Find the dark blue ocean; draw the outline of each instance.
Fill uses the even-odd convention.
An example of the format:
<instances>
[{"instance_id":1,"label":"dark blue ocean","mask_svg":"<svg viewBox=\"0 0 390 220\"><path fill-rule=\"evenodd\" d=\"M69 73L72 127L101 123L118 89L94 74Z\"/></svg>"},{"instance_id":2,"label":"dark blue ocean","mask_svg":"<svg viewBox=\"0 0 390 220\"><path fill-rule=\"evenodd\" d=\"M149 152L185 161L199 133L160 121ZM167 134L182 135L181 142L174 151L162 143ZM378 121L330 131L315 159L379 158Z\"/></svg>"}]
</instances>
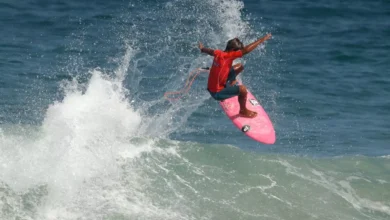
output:
<instances>
[{"instance_id":1,"label":"dark blue ocean","mask_svg":"<svg viewBox=\"0 0 390 220\"><path fill-rule=\"evenodd\" d=\"M386 0L325 1L277 0L144 0L80 1L38 0L18 1L0 0L0 219L51 220L118 219L122 220L145 219L200 220L213 219L347 220L390 219L390 2ZM207 72L198 76L187 94L177 101L167 101L163 93L182 89L190 73L197 68L210 66L212 58L199 52L197 45L200 40L206 47L223 49L230 38L239 37L245 45L269 33L274 37L240 60L246 68L241 75L242 81L259 100L273 123L277 138L275 145L266 145L253 141L236 128L206 91Z\"/></svg>"}]
</instances>

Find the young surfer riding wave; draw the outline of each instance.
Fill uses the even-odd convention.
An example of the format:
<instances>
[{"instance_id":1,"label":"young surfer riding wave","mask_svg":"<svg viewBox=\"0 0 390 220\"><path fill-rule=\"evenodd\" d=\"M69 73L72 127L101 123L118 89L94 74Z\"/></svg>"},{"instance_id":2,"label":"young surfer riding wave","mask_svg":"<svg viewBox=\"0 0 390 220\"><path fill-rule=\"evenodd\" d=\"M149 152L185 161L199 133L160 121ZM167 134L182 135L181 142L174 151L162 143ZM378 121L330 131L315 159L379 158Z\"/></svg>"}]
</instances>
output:
<instances>
[{"instance_id":1,"label":"young surfer riding wave","mask_svg":"<svg viewBox=\"0 0 390 220\"><path fill-rule=\"evenodd\" d=\"M247 90L244 85L238 85L236 81L236 77L244 68L242 64L237 64L233 65L233 61L238 58L240 58L254 50L258 45L271 38L271 34L267 34L267 35L246 46L237 38L229 40L224 51L216 49L216 50L204 47L200 41L199 44L199 48L202 52L210 55L214 57L208 80L208 84L207 88L210 94L215 100L221 101L238 95L238 100L240 107L239 113L241 117L253 118L256 117L257 113L246 108Z\"/></svg>"}]
</instances>

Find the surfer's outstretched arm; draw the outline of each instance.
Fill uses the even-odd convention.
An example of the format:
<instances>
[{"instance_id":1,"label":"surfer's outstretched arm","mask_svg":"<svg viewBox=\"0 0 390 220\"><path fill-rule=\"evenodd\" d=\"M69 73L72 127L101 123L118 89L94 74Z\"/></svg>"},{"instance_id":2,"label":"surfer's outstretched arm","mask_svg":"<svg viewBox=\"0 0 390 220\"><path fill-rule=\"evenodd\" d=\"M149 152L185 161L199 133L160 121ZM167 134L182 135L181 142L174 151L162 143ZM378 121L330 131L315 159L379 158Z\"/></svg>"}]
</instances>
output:
<instances>
[{"instance_id":1,"label":"surfer's outstretched arm","mask_svg":"<svg viewBox=\"0 0 390 220\"><path fill-rule=\"evenodd\" d=\"M199 42L199 48L201 51L201 52L209 54L210 56L214 56L214 50L209 48L205 48L201 42Z\"/></svg>"},{"instance_id":2,"label":"surfer's outstretched arm","mask_svg":"<svg viewBox=\"0 0 390 220\"><path fill-rule=\"evenodd\" d=\"M252 51L259 45L270 38L271 38L272 35L271 34L267 34L266 36L261 38L250 44L246 46L242 49L243 55L250 53Z\"/></svg>"}]
</instances>

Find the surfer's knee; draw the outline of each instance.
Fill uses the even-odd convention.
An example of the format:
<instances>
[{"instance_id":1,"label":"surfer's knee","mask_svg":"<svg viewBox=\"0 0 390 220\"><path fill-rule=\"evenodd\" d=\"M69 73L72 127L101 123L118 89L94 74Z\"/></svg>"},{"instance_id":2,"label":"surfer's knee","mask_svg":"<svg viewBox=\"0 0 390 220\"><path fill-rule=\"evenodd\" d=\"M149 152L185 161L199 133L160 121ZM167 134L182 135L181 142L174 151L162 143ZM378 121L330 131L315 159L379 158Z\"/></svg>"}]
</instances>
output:
<instances>
[{"instance_id":1,"label":"surfer's knee","mask_svg":"<svg viewBox=\"0 0 390 220\"><path fill-rule=\"evenodd\" d=\"M238 74L244 70L244 66L240 63L234 65L234 70L236 74Z\"/></svg>"}]
</instances>

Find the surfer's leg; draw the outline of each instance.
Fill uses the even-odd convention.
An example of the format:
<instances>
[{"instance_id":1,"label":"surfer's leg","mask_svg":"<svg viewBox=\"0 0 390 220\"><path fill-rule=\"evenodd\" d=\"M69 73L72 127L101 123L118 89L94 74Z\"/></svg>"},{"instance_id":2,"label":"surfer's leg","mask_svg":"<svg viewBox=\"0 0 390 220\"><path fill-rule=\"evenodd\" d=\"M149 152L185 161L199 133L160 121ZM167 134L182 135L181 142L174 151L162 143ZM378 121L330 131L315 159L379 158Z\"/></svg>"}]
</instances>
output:
<instances>
[{"instance_id":1,"label":"surfer's leg","mask_svg":"<svg viewBox=\"0 0 390 220\"><path fill-rule=\"evenodd\" d=\"M229 85L231 85L231 86L236 84L236 77L237 75L233 67L230 70L226 83L226 84L225 88L226 87Z\"/></svg>"},{"instance_id":2,"label":"surfer's leg","mask_svg":"<svg viewBox=\"0 0 390 220\"><path fill-rule=\"evenodd\" d=\"M215 100L222 101L229 98L236 96L238 96L240 92L239 91L239 87L238 85L234 85L232 86L228 85L228 86L224 88L224 89L219 92L215 93L212 93L210 92L211 95Z\"/></svg>"},{"instance_id":3,"label":"surfer's leg","mask_svg":"<svg viewBox=\"0 0 390 220\"><path fill-rule=\"evenodd\" d=\"M235 75L237 75L243 71L244 70L244 66L240 63L233 65L234 72L237 74Z\"/></svg>"},{"instance_id":4,"label":"surfer's leg","mask_svg":"<svg viewBox=\"0 0 390 220\"><path fill-rule=\"evenodd\" d=\"M230 85L231 86L236 85L237 82L236 79L237 74L233 66L230 70L226 83L226 86Z\"/></svg>"},{"instance_id":5,"label":"surfer's leg","mask_svg":"<svg viewBox=\"0 0 390 220\"><path fill-rule=\"evenodd\" d=\"M257 112L252 111L246 108L247 92L247 90L245 86L244 85L240 85L239 88L239 92L238 101L240 106L240 110L239 112L240 116L249 118L253 118L257 116Z\"/></svg>"},{"instance_id":6,"label":"surfer's leg","mask_svg":"<svg viewBox=\"0 0 390 220\"><path fill-rule=\"evenodd\" d=\"M242 64L241 63L233 65L229 73L229 74L227 82L228 83L231 85L235 85L237 81L236 80L236 76L243 71L244 68Z\"/></svg>"}]
</instances>

